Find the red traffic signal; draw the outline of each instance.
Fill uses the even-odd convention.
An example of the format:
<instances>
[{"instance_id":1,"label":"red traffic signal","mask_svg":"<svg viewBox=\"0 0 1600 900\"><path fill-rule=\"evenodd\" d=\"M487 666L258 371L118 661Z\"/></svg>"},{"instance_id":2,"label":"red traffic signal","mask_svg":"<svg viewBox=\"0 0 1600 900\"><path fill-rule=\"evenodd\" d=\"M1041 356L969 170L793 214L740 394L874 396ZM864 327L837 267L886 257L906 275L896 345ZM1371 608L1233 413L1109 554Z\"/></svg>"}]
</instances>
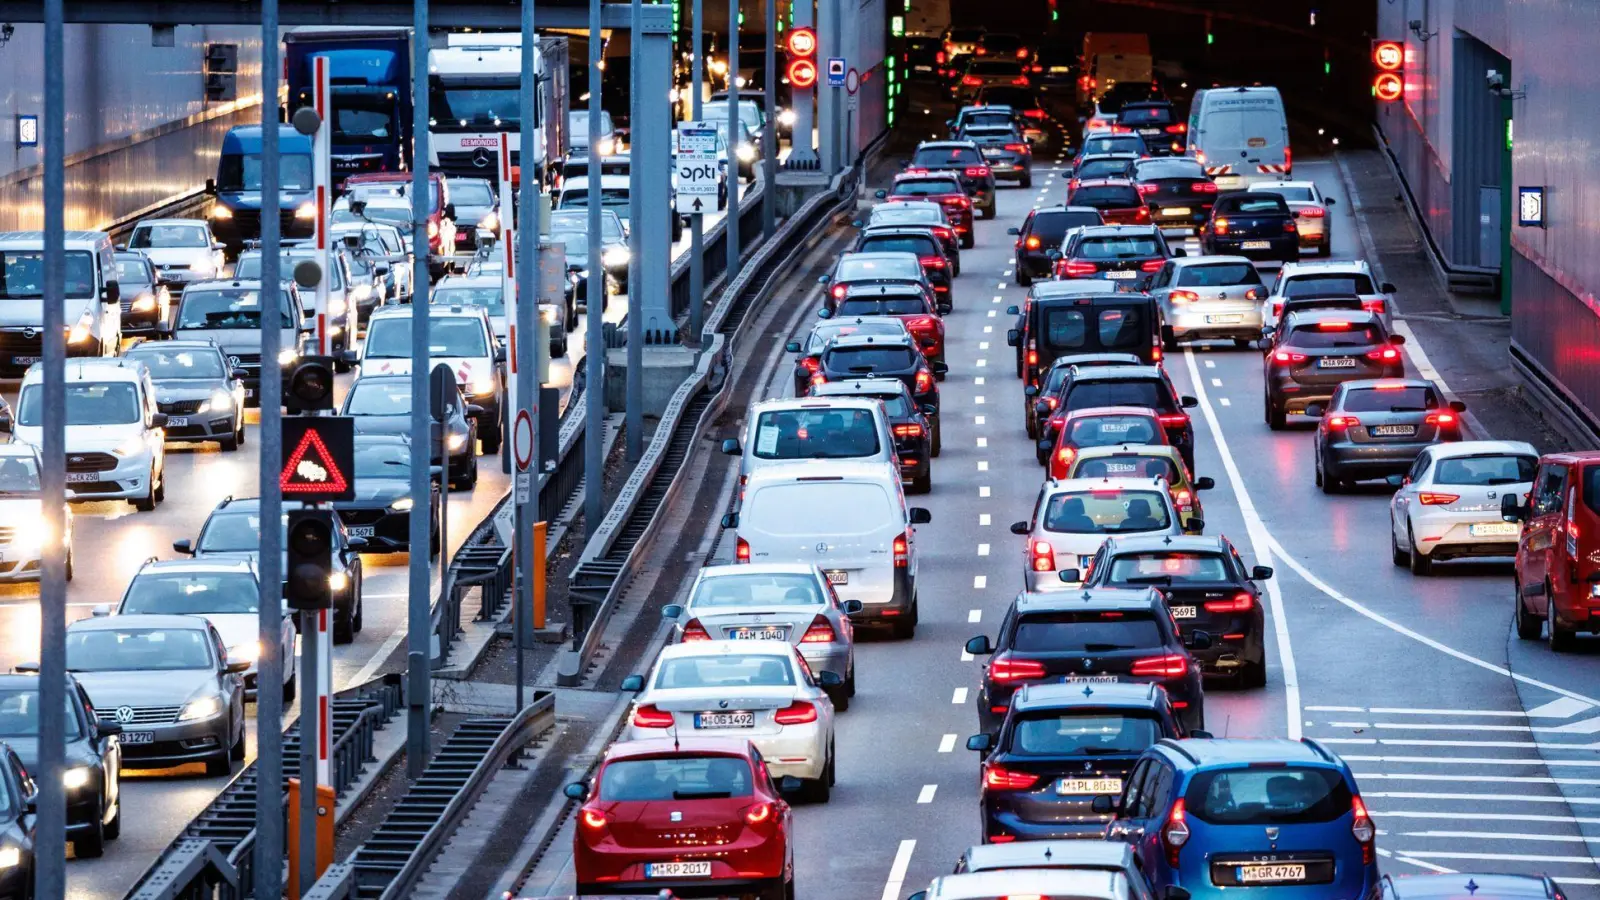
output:
<instances>
[{"instance_id":1,"label":"red traffic signal","mask_svg":"<svg viewBox=\"0 0 1600 900\"><path fill-rule=\"evenodd\" d=\"M1380 70L1387 72L1395 72L1400 70L1405 59L1404 46L1399 41L1377 40L1373 42L1373 61Z\"/></svg>"},{"instance_id":2,"label":"red traffic signal","mask_svg":"<svg viewBox=\"0 0 1600 900\"><path fill-rule=\"evenodd\" d=\"M804 89L812 87L816 84L818 76L817 68L814 60L806 58L800 58L791 60L787 68L787 77L791 87Z\"/></svg>"},{"instance_id":3,"label":"red traffic signal","mask_svg":"<svg viewBox=\"0 0 1600 900\"><path fill-rule=\"evenodd\" d=\"M790 29L786 39L786 49L791 57L811 58L815 56L818 46L816 33L813 28L805 27Z\"/></svg>"},{"instance_id":4,"label":"red traffic signal","mask_svg":"<svg viewBox=\"0 0 1600 900\"><path fill-rule=\"evenodd\" d=\"M1392 102L1402 98L1404 85L1401 76L1393 72L1381 72L1374 78L1372 91L1375 97L1379 100L1385 102Z\"/></svg>"}]
</instances>

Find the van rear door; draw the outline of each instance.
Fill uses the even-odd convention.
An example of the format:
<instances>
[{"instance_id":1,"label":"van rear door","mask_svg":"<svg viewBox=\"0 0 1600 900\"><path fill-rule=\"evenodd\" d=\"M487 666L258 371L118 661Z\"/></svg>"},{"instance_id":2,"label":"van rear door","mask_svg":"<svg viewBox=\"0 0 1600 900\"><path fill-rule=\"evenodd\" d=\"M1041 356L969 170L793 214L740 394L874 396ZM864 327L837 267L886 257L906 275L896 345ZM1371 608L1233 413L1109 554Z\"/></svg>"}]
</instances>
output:
<instances>
[{"instance_id":1,"label":"van rear door","mask_svg":"<svg viewBox=\"0 0 1600 900\"><path fill-rule=\"evenodd\" d=\"M798 562L822 568L842 599L859 599L866 603L887 603L894 593L893 543L906 532L904 508L894 493L876 482L821 475L798 478L793 482L764 485L752 491L740 513L738 534L749 546L751 562Z\"/></svg>"},{"instance_id":2,"label":"van rear door","mask_svg":"<svg viewBox=\"0 0 1600 900\"><path fill-rule=\"evenodd\" d=\"M1046 371L1053 361L1062 356L1087 353L1116 352L1133 353L1149 365L1160 361L1152 300L1145 294L1130 294L1113 297L1083 297L1053 301L1036 301L1033 305L1032 335L1038 335L1030 349L1038 353L1037 371Z\"/></svg>"},{"instance_id":3,"label":"van rear door","mask_svg":"<svg viewBox=\"0 0 1600 900\"><path fill-rule=\"evenodd\" d=\"M1195 139L1201 161L1222 190L1238 189L1253 183L1284 180L1292 173L1287 126L1281 99L1276 93L1210 91L1206 96L1206 106L1200 118L1200 133Z\"/></svg>"}]
</instances>

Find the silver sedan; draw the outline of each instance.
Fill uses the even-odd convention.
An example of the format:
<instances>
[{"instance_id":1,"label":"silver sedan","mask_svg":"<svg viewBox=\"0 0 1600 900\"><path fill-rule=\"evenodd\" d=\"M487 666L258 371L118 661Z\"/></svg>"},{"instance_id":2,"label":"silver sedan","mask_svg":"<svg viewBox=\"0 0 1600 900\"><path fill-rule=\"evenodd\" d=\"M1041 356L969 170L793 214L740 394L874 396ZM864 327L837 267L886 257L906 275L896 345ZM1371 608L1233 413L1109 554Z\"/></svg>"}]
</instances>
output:
<instances>
[{"instance_id":1,"label":"silver sedan","mask_svg":"<svg viewBox=\"0 0 1600 900\"><path fill-rule=\"evenodd\" d=\"M794 646L814 673L834 672L843 682L828 690L836 710L844 711L855 692L854 635L849 615L860 612L860 600L841 600L817 566L793 563L721 565L701 569L684 603L665 606L663 616L673 623L672 643L722 639L735 640L784 641Z\"/></svg>"}]
</instances>

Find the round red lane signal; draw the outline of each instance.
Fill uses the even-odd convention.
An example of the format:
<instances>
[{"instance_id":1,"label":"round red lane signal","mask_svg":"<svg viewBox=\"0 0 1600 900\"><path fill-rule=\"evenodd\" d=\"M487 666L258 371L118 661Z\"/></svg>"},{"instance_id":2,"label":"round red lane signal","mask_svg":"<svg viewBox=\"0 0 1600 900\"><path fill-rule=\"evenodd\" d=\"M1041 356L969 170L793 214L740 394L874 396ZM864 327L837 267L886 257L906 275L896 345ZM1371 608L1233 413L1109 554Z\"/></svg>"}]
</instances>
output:
<instances>
[{"instance_id":1,"label":"round red lane signal","mask_svg":"<svg viewBox=\"0 0 1600 900\"><path fill-rule=\"evenodd\" d=\"M789 64L787 70L787 76L791 87L804 89L812 87L816 84L818 76L816 64L813 60L801 58L792 60Z\"/></svg>"},{"instance_id":2,"label":"round red lane signal","mask_svg":"<svg viewBox=\"0 0 1600 900\"><path fill-rule=\"evenodd\" d=\"M1382 72L1374 79L1373 86L1374 97L1382 101L1391 102L1399 99L1403 93L1403 82L1399 75L1392 72Z\"/></svg>"},{"instance_id":3,"label":"round red lane signal","mask_svg":"<svg viewBox=\"0 0 1600 900\"><path fill-rule=\"evenodd\" d=\"M1400 42L1392 41L1376 41L1374 45L1373 53L1374 63L1382 70L1392 72L1400 69L1404 61L1404 47Z\"/></svg>"},{"instance_id":4,"label":"round red lane signal","mask_svg":"<svg viewBox=\"0 0 1600 900\"><path fill-rule=\"evenodd\" d=\"M786 49L791 56L802 57L813 57L817 50L817 39L815 30L807 27L791 29L786 38Z\"/></svg>"}]
</instances>

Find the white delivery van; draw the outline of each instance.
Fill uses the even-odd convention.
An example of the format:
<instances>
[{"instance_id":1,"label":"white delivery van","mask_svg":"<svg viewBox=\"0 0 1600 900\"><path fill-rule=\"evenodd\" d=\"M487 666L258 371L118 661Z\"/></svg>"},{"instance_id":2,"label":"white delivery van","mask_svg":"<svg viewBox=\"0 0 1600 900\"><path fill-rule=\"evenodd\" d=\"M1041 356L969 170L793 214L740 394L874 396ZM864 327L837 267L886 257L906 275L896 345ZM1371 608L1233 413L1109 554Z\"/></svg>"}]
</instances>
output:
<instances>
[{"instance_id":1,"label":"white delivery van","mask_svg":"<svg viewBox=\"0 0 1600 900\"><path fill-rule=\"evenodd\" d=\"M897 467L889 463L833 460L811 460L760 468L749 476L741 510L724 518L724 523L735 530L737 563L799 562L819 566L842 600L860 599L864 610L850 618L855 622L889 625L899 637L912 637L917 623L915 525L932 521L927 509L907 507Z\"/></svg>"},{"instance_id":2,"label":"white delivery van","mask_svg":"<svg viewBox=\"0 0 1600 900\"><path fill-rule=\"evenodd\" d=\"M1187 154L1197 160L1222 190L1242 190L1255 183L1288 181L1293 171L1286 118L1281 93L1274 87L1231 87L1197 90L1192 102L1188 128Z\"/></svg>"}]
</instances>

